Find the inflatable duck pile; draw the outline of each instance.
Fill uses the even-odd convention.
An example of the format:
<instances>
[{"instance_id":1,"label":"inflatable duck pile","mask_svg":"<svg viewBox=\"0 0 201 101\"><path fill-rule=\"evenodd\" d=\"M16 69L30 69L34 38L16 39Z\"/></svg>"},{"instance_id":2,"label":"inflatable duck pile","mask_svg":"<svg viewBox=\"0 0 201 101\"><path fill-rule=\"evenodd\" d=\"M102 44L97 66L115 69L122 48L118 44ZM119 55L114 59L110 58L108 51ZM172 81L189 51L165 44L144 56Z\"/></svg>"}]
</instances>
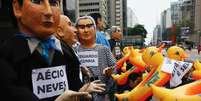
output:
<instances>
[{"instance_id":1,"label":"inflatable duck pile","mask_svg":"<svg viewBox=\"0 0 201 101\"><path fill-rule=\"evenodd\" d=\"M119 61L118 60L116 64L117 64L115 69L118 69L116 70L121 71L120 74L112 74L113 81L114 80L116 81L118 85L125 85L128 79L128 76L133 73L137 73L145 70L146 66L146 65L142 59L142 52L141 54L139 49L135 49L131 47L125 47L123 51L125 55L124 55L123 59L122 57ZM127 61L133 65L133 67L131 67L128 71L127 69L127 65L126 63Z\"/></svg>"},{"instance_id":2,"label":"inflatable duck pile","mask_svg":"<svg viewBox=\"0 0 201 101\"><path fill-rule=\"evenodd\" d=\"M116 98L120 101L146 101L153 93L153 96L157 99L161 101L201 101L201 79L201 68L201 64L198 59L194 61L193 66L195 70L192 72L192 76L193 80L198 80L191 83L180 86L173 89L169 89L162 87L165 85L170 82L171 82L173 75L170 73L162 71L162 67L167 66L165 65L164 64L165 58L172 60L178 61L180 63L185 60L188 56L183 49L177 46L171 46L167 51L167 56L165 57L161 54L162 48L163 50L164 45L161 45L159 48L155 47L149 47L143 50L134 49L130 47L125 48L124 50L125 56L117 62L117 66L116 68L121 70L123 72L120 74L114 74L112 79L116 80L119 85L123 85L127 82L128 76L132 73L136 73L142 70L145 71L148 67L150 70L143 80L134 88L131 91L120 94L115 94ZM124 61L128 61L134 66L128 70L126 70L127 65Z\"/></svg>"},{"instance_id":3,"label":"inflatable duck pile","mask_svg":"<svg viewBox=\"0 0 201 101\"><path fill-rule=\"evenodd\" d=\"M163 72L160 69L164 59L163 55L161 54L161 50L162 50L164 45L162 45L162 46L158 48L154 47L149 47L144 50L142 54L142 58L145 63L150 66L153 67L147 76L134 88L129 92L128 92L121 94L115 94L115 95L119 101L127 100L128 101L144 101L149 97L152 95L152 90L150 86L150 84L153 84L158 86L162 86L168 82L170 78L170 74Z\"/></svg>"},{"instance_id":4,"label":"inflatable duck pile","mask_svg":"<svg viewBox=\"0 0 201 101\"><path fill-rule=\"evenodd\" d=\"M193 64L194 69L195 69L192 73L192 79L194 80L198 80L187 84L185 84L181 86L177 87L173 89L168 89L163 87L159 87L155 85L151 85L152 90L153 94L153 95L157 100L164 101L201 101L201 68L201 63L196 59ZM166 52L169 58L180 61L184 61L184 60L188 55L179 47L175 46L168 49L170 50Z\"/></svg>"}]
</instances>

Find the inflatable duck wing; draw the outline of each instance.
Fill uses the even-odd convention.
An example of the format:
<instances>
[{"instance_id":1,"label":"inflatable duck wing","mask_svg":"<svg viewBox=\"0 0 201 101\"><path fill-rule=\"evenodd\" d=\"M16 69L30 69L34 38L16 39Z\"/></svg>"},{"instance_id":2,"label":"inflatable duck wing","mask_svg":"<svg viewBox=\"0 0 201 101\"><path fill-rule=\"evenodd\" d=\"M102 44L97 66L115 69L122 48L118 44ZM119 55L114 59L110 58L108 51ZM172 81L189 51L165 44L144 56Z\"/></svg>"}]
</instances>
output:
<instances>
[{"instance_id":1,"label":"inflatable duck wing","mask_svg":"<svg viewBox=\"0 0 201 101\"><path fill-rule=\"evenodd\" d=\"M163 101L201 101L201 80L197 81L195 81L192 83L187 84L176 88L174 89L167 89L162 87L158 87L154 85L151 85L152 90L153 92L153 96L157 98L158 100Z\"/></svg>"}]
</instances>

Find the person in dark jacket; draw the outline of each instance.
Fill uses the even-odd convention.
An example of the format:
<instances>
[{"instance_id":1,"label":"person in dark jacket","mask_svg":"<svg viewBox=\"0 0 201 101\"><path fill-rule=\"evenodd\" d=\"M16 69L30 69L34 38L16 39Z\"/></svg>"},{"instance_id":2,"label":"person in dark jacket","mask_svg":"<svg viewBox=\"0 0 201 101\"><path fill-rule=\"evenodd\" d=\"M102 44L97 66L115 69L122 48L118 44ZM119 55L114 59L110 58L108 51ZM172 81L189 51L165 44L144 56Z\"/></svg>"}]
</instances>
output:
<instances>
[{"instance_id":1,"label":"person in dark jacket","mask_svg":"<svg viewBox=\"0 0 201 101\"><path fill-rule=\"evenodd\" d=\"M0 82L1 95L1 99L5 99L7 101L65 101L78 101L80 96L87 96L90 94L87 92L78 92L83 85L79 78L79 67L75 68L77 63L73 60L73 56L72 51L68 49L64 49L64 44L59 41L53 34L55 33L59 23L60 17L60 0L9 0L11 7L12 12L14 21L20 31L17 33L3 44L0 48L0 66L1 64L0 72L1 70L0 76L1 84ZM86 88L86 86L83 87Z\"/></svg>"},{"instance_id":2,"label":"person in dark jacket","mask_svg":"<svg viewBox=\"0 0 201 101\"><path fill-rule=\"evenodd\" d=\"M76 51L73 50L73 45L78 41L76 33L77 33L77 30L73 25L71 21L68 17L69 16L64 15L60 15L60 23L56 32L55 35L63 44L65 48L65 49L70 50L71 50L72 53L70 54L75 54L73 56L74 61L76 61L76 66L72 66L74 67L78 67L78 68L80 67L80 79L83 79L83 76L87 76L89 80L92 75L90 71L89 71L87 67L80 66L80 64L79 58L76 52ZM82 87L83 88L79 90L82 91L86 91L90 93L97 92L95 93L102 91L98 89L100 89L104 90L105 89L101 88L104 84L102 84L100 80L97 80L90 82L84 85L85 87L87 84L88 88Z\"/></svg>"},{"instance_id":3,"label":"person in dark jacket","mask_svg":"<svg viewBox=\"0 0 201 101\"><path fill-rule=\"evenodd\" d=\"M121 30L119 26L112 26L111 29L111 39L109 41L111 50L115 58L118 60L122 57L121 48L122 47L121 42L122 35Z\"/></svg>"}]
</instances>

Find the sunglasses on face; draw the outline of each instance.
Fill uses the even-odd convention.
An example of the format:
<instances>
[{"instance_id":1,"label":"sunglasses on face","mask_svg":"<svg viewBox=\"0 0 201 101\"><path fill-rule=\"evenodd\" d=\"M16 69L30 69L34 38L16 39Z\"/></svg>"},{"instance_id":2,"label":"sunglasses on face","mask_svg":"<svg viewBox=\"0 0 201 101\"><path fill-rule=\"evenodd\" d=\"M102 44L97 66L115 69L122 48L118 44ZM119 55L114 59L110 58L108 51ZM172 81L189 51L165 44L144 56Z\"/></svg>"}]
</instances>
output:
<instances>
[{"instance_id":1,"label":"sunglasses on face","mask_svg":"<svg viewBox=\"0 0 201 101\"><path fill-rule=\"evenodd\" d=\"M81 29L87 28L91 28L95 25L93 24L87 24L83 25L77 25L77 27Z\"/></svg>"}]
</instances>

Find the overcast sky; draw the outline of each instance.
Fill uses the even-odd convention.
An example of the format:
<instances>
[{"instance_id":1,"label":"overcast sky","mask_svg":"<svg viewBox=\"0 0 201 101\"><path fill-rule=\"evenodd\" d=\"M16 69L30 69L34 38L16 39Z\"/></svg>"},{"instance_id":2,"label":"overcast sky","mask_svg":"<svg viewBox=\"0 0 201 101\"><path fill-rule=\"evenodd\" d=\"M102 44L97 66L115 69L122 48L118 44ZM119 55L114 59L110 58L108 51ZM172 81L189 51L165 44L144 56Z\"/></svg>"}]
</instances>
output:
<instances>
[{"instance_id":1,"label":"overcast sky","mask_svg":"<svg viewBox=\"0 0 201 101\"><path fill-rule=\"evenodd\" d=\"M132 9L137 17L138 20L140 24L144 25L145 29L147 30L149 34L152 34L147 36L150 38L146 39L149 41L152 36L153 30L156 25L160 23L160 18L161 12L167 9L168 8L170 8L170 2L177 1L179 0L129 0L127 1L128 7L130 7Z\"/></svg>"},{"instance_id":2,"label":"overcast sky","mask_svg":"<svg viewBox=\"0 0 201 101\"><path fill-rule=\"evenodd\" d=\"M161 12L168 8L170 8L170 2L177 1L179 0L128 0L127 3L128 3L128 7L132 7L131 8L135 13L138 19L139 23L144 25L148 32L148 33L152 33L155 26L155 25L160 23L160 16Z\"/></svg>"}]
</instances>

